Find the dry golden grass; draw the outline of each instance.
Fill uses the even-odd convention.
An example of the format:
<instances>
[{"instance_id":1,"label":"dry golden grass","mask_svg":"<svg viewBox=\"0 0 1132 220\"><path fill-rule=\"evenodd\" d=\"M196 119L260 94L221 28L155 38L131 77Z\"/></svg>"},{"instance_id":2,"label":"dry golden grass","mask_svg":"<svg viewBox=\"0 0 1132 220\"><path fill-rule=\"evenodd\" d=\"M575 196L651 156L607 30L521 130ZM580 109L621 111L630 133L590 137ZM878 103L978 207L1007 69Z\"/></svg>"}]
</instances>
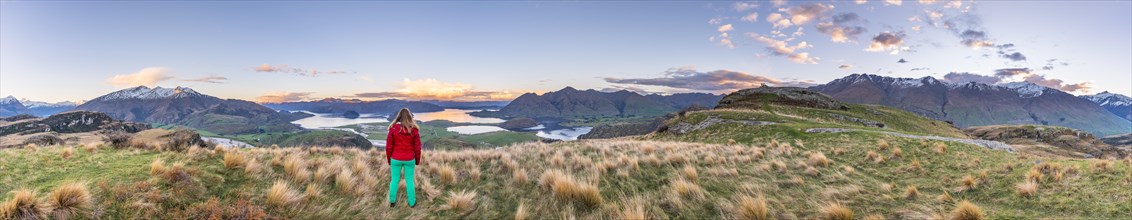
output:
<instances>
[{"instance_id":1,"label":"dry golden grass","mask_svg":"<svg viewBox=\"0 0 1132 220\"><path fill-rule=\"evenodd\" d=\"M352 172L344 169L339 171L339 174L335 176L335 182L334 180L335 185L341 192L349 194L357 192L354 189L356 185L355 179Z\"/></svg>"},{"instance_id":2,"label":"dry golden grass","mask_svg":"<svg viewBox=\"0 0 1132 220\"><path fill-rule=\"evenodd\" d=\"M642 198L636 197L622 202L622 207L618 210L617 210L615 218L625 220L641 220L648 219L648 215Z\"/></svg>"},{"instance_id":3,"label":"dry golden grass","mask_svg":"<svg viewBox=\"0 0 1132 220\"><path fill-rule=\"evenodd\" d=\"M522 169L513 170L512 181L514 183L518 185L524 185L529 182L529 178L527 172L525 168L520 168Z\"/></svg>"},{"instance_id":4,"label":"dry golden grass","mask_svg":"<svg viewBox=\"0 0 1132 220\"><path fill-rule=\"evenodd\" d=\"M982 209L978 206L965 200L956 204L956 208L952 211L949 219L954 220L981 220L985 218Z\"/></svg>"},{"instance_id":5,"label":"dry golden grass","mask_svg":"<svg viewBox=\"0 0 1132 220\"><path fill-rule=\"evenodd\" d=\"M688 181L684 179L680 178L673 181L671 183L672 192L680 198L683 198L697 200L701 200L705 198L704 189L698 185L693 182Z\"/></svg>"},{"instance_id":6,"label":"dry golden grass","mask_svg":"<svg viewBox=\"0 0 1132 220\"><path fill-rule=\"evenodd\" d=\"M812 165L813 166L825 167L829 165L831 163L829 159L821 152L813 152L815 153L811 153L808 157L808 164Z\"/></svg>"},{"instance_id":7,"label":"dry golden grass","mask_svg":"<svg viewBox=\"0 0 1132 220\"><path fill-rule=\"evenodd\" d=\"M878 141L878 146L880 150L885 150L889 148L890 146L888 142L886 140L882 139Z\"/></svg>"},{"instance_id":8,"label":"dry golden grass","mask_svg":"<svg viewBox=\"0 0 1132 220\"><path fill-rule=\"evenodd\" d=\"M887 219L882 215L878 214L871 214L873 215L866 216L862 219L867 220L883 220Z\"/></svg>"},{"instance_id":9,"label":"dry golden grass","mask_svg":"<svg viewBox=\"0 0 1132 220\"><path fill-rule=\"evenodd\" d=\"M892 184L886 183L882 183L879 188L884 191L887 192L891 192L894 188L895 186Z\"/></svg>"},{"instance_id":10,"label":"dry golden grass","mask_svg":"<svg viewBox=\"0 0 1132 220\"><path fill-rule=\"evenodd\" d=\"M253 158L253 159L248 160L244 167L244 170L246 174L253 177L258 178L263 170L263 166L260 162Z\"/></svg>"},{"instance_id":11,"label":"dry golden grass","mask_svg":"<svg viewBox=\"0 0 1132 220\"><path fill-rule=\"evenodd\" d=\"M530 214L526 207L525 203L521 203L517 206L515 214L513 219L516 220L524 220L529 219L530 215Z\"/></svg>"},{"instance_id":12,"label":"dry golden grass","mask_svg":"<svg viewBox=\"0 0 1132 220\"><path fill-rule=\"evenodd\" d=\"M1039 185L1037 182L1031 180L1027 180L1020 183L1019 183L1015 186L1016 190L1016 191L1020 196L1027 197L1031 197L1035 195L1036 195Z\"/></svg>"},{"instance_id":13,"label":"dry golden grass","mask_svg":"<svg viewBox=\"0 0 1132 220\"><path fill-rule=\"evenodd\" d=\"M246 165L248 160L246 156L240 153L232 151L228 151L230 152L225 152L223 158L223 162L224 166L228 169L234 169L242 167Z\"/></svg>"},{"instance_id":14,"label":"dry golden grass","mask_svg":"<svg viewBox=\"0 0 1132 220\"><path fill-rule=\"evenodd\" d=\"M449 210L458 211L469 211L475 208L475 203L476 191L471 191L463 190L458 193L451 192L446 204L445 209Z\"/></svg>"},{"instance_id":15,"label":"dry golden grass","mask_svg":"<svg viewBox=\"0 0 1132 220\"><path fill-rule=\"evenodd\" d=\"M307 169L308 165L307 161L301 156L295 155L291 155L286 158L283 163L284 171L287 175L291 176L294 181L298 183L304 183L309 180L311 174L309 170Z\"/></svg>"},{"instance_id":16,"label":"dry golden grass","mask_svg":"<svg viewBox=\"0 0 1132 220\"><path fill-rule=\"evenodd\" d=\"M455 184L457 180L456 177L456 171L450 166L446 164L439 167L437 172L438 172L440 179L441 184L450 185Z\"/></svg>"},{"instance_id":17,"label":"dry golden grass","mask_svg":"<svg viewBox=\"0 0 1132 220\"><path fill-rule=\"evenodd\" d=\"M892 157L895 158L900 158L903 156L902 153L902 149L898 147L894 147L892 150Z\"/></svg>"},{"instance_id":18,"label":"dry golden grass","mask_svg":"<svg viewBox=\"0 0 1132 220\"><path fill-rule=\"evenodd\" d=\"M279 180L274 182L272 186L268 191L265 202L269 205L278 208L283 208L290 207L296 204L301 201L302 197L296 190L292 189L286 181Z\"/></svg>"},{"instance_id":19,"label":"dry golden grass","mask_svg":"<svg viewBox=\"0 0 1132 220\"><path fill-rule=\"evenodd\" d=\"M0 219L47 219L48 214L51 210L48 205L37 200L35 191L28 189L21 189L13 192L13 196L3 203L0 203Z\"/></svg>"},{"instance_id":20,"label":"dry golden grass","mask_svg":"<svg viewBox=\"0 0 1132 220\"><path fill-rule=\"evenodd\" d=\"M67 183L56 188L47 198L47 204L51 207L50 216L54 219L64 219L85 218L87 217L93 203L91 194L83 183Z\"/></svg>"},{"instance_id":21,"label":"dry golden grass","mask_svg":"<svg viewBox=\"0 0 1132 220\"><path fill-rule=\"evenodd\" d=\"M65 147L60 153L62 158L67 159L74 155L74 148L72 147Z\"/></svg>"},{"instance_id":22,"label":"dry golden grass","mask_svg":"<svg viewBox=\"0 0 1132 220\"><path fill-rule=\"evenodd\" d=\"M967 175L960 179L961 186L960 186L958 191L962 191L971 190L976 188L978 183L976 179L969 175Z\"/></svg>"},{"instance_id":23,"label":"dry golden grass","mask_svg":"<svg viewBox=\"0 0 1132 220\"><path fill-rule=\"evenodd\" d=\"M308 183L306 187L304 195L304 199L309 200L317 198L321 196L322 189L322 185L318 183Z\"/></svg>"},{"instance_id":24,"label":"dry golden grass","mask_svg":"<svg viewBox=\"0 0 1132 220\"><path fill-rule=\"evenodd\" d=\"M843 205L836 203L829 203L821 208L819 211L819 219L828 220L853 220L853 211Z\"/></svg>"},{"instance_id":25,"label":"dry golden grass","mask_svg":"<svg viewBox=\"0 0 1132 220\"><path fill-rule=\"evenodd\" d=\"M905 190L903 197L906 199L915 199L919 197L919 191L917 187L913 185L909 185Z\"/></svg>"},{"instance_id":26,"label":"dry golden grass","mask_svg":"<svg viewBox=\"0 0 1132 220\"><path fill-rule=\"evenodd\" d=\"M741 195L732 200L736 207L733 214L736 219L741 219L764 220L771 219L771 213L765 197L761 195L757 197L753 197L746 195Z\"/></svg>"},{"instance_id":27,"label":"dry golden grass","mask_svg":"<svg viewBox=\"0 0 1132 220\"><path fill-rule=\"evenodd\" d=\"M950 194L949 192L945 191L937 197L937 201L938 200L941 202L948 202L952 200L953 198Z\"/></svg>"},{"instance_id":28,"label":"dry golden grass","mask_svg":"<svg viewBox=\"0 0 1132 220\"><path fill-rule=\"evenodd\" d=\"M685 165L681 171L681 174L686 178L692 181L696 181L698 178L698 173L695 167L690 165Z\"/></svg>"},{"instance_id":29,"label":"dry golden grass","mask_svg":"<svg viewBox=\"0 0 1132 220\"><path fill-rule=\"evenodd\" d=\"M1097 172L1106 172L1111 171L1114 163L1110 160L1106 159L1100 159L1096 160L1093 160L1092 165L1092 169Z\"/></svg>"},{"instance_id":30,"label":"dry golden grass","mask_svg":"<svg viewBox=\"0 0 1132 220\"><path fill-rule=\"evenodd\" d=\"M1044 177L1043 173L1037 169L1030 169L1026 174L1025 176L1026 180L1031 181L1038 182L1040 183Z\"/></svg>"},{"instance_id":31,"label":"dry golden grass","mask_svg":"<svg viewBox=\"0 0 1132 220\"><path fill-rule=\"evenodd\" d=\"M574 177L567 175L553 178L551 188L553 195L560 200L565 201L578 203L593 207L600 205L603 201L597 186L583 181L577 181Z\"/></svg>"},{"instance_id":32,"label":"dry golden grass","mask_svg":"<svg viewBox=\"0 0 1132 220\"><path fill-rule=\"evenodd\" d=\"M159 158L153 161L150 165L150 169L149 170L151 175L154 176L158 176L164 173L167 169L165 165L164 161Z\"/></svg>"},{"instance_id":33,"label":"dry golden grass","mask_svg":"<svg viewBox=\"0 0 1132 220\"><path fill-rule=\"evenodd\" d=\"M916 171L923 171L922 165L918 159L914 159L909 165L909 170Z\"/></svg>"},{"instance_id":34,"label":"dry golden grass","mask_svg":"<svg viewBox=\"0 0 1132 220\"><path fill-rule=\"evenodd\" d=\"M880 158L877 152L873 151L868 151L866 155L866 160L877 160L875 159Z\"/></svg>"},{"instance_id":35,"label":"dry golden grass","mask_svg":"<svg viewBox=\"0 0 1132 220\"><path fill-rule=\"evenodd\" d=\"M93 154L97 153L98 149L98 145L88 143L81 146L81 148L91 154Z\"/></svg>"},{"instance_id":36,"label":"dry golden grass","mask_svg":"<svg viewBox=\"0 0 1132 220\"><path fill-rule=\"evenodd\" d=\"M939 154L942 154L946 152L947 150L947 145L941 142L936 142L933 147L933 151Z\"/></svg>"}]
</instances>

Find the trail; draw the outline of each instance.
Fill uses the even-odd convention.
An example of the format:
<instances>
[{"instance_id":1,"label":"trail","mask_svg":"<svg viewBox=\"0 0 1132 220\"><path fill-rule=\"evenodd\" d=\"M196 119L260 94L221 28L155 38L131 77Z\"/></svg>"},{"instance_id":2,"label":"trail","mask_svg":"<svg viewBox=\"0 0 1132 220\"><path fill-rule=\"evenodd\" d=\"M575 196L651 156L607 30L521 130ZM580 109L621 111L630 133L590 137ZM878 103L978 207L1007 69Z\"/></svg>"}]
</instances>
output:
<instances>
[{"instance_id":1,"label":"trail","mask_svg":"<svg viewBox=\"0 0 1132 220\"><path fill-rule=\"evenodd\" d=\"M975 145L994 150L1002 150L1014 153L1015 149L1011 146L1002 142L985 140L980 140L931 136L912 135L894 132L853 129L839 128L813 128L805 130L806 133L832 133L855 132L867 132L878 133L901 137L919 139L923 139L947 141L957 142Z\"/></svg>"}]
</instances>

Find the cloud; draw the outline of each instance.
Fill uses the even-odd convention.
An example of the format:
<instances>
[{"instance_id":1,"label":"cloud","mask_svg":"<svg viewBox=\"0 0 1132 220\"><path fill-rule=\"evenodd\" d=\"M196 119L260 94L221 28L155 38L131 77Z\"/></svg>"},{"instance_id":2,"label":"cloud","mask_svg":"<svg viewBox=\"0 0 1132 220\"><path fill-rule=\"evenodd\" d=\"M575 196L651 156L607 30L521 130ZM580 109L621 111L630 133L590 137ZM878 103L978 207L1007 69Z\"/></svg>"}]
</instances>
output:
<instances>
[{"instance_id":1,"label":"cloud","mask_svg":"<svg viewBox=\"0 0 1132 220\"><path fill-rule=\"evenodd\" d=\"M917 1L921 4L928 5L936 3L936 0L919 0Z\"/></svg>"},{"instance_id":2,"label":"cloud","mask_svg":"<svg viewBox=\"0 0 1132 220\"><path fill-rule=\"evenodd\" d=\"M1010 53L1006 53L1001 51L999 52L1000 56L1000 57L1008 59L1014 61L1025 61L1026 57L1022 54L1018 52Z\"/></svg>"},{"instance_id":3,"label":"cloud","mask_svg":"<svg viewBox=\"0 0 1132 220\"><path fill-rule=\"evenodd\" d=\"M867 3L867 0L856 0L854 1L856 5L857 3L858 5Z\"/></svg>"},{"instance_id":4,"label":"cloud","mask_svg":"<svg viewBox=\"0 0 1132 220\"><path fill-rule=\"evenodd\" d=\"M787 41L778 40L765 36L754 34L750 34L754 39L766 45L766 49L776 56L785 56L795 62L805 64L816 64L820 58L816 57L811 57L808 53L802 52L797 52L797 50L813 47L805 41L803 41L793 46L789 46Z\"/></svg>"},{"instance_id":5,"label":"cloud","mask_svg":"<svg viewBox=\"0 0 1132 220\"><path fill-rule=\"evenodd\" d=\"M770 0L775 7L781 6L786 4L786 0Z\"/></svg>"},{"instance_id":6,"label":"cloud","mask_svg":"<svg viewBox=\"0 0 1132 220\"><path fill-rule=\"evenodd\" d=\"M759 15L757 12L754 12L742 17L741 20L749 22L757 22L757 19Z\"/></svg>"},{"instance_id":7,"label":"cloud","mask_svg":"<svg viewBox=\"0 0 1132 220\"><path fill-rule=\"evenodd\" d=\"M858 14L854 13L845 13L833 16L830 21L822 22L816 25L819 32L830 35L832 41L837 42L855 42L859 35L867 31L867 29L863 27L849 24L860 20Z\"/></svg>"},{"instance_id":8,"label":"cloud","mask_svg":"<svg viewBox=\"0 0 1132 220\"><path fill-rule=\"evenodd\" d=\"M919 67L917 68L913 68L909 70L911 71L923 71L930 70L930 68L926 67Z\"/></svg>"},{"instance_id":9,"label":"cloud","mask_svg":"<svg viewBox=\"0 0 1132 220\"><path fill-rule=\"evenodd\" d=\"M1002 79L998 77L981 75L972 73L962 72L951 72L943 76L943 81L954 83L961 83L974 82L988 84L995 84L999 83Z\"/></svg>"},{"instance_id":10,"label":"cloud","mask_svg":"<svg viewBox=\"0 0 1132 220\"><path fill-rule=\"evenodd\" d=\"M730 24L726 24L719 27L718 27L717 31L720 32L726 32L730 31L734 29L732 25Z\"/></svg>"},{"instance_id":11,"label":"cloud","mask_svg":"<svg viewBox=\"0 0 1132 220\"><path fill-rule=\"evenodd\" d=\"M898 6L902 5L902 0L885 0L886 5L894 5Z\"/></svg>"},{"instance_id":12,"label":"cloud","mask_svg":"<svg viewBox=\"0 0 1132 220\"><path fill-rule=\"evenodd\" d=\"M315 69L310 69L290 67L290 66L286 64L276 65L263 64L252 69L256 72L269 72L286 73L304 76L310 76L314 77L323 74L338 74L355 73L357 72L337 71L327 71Z\"/></svg>"},{"instance_id":13,"label":"cloud","mask_svg":"<svg viewBox=\"0 0 1132 220\"><path fill-rule=\"evenodd\" d=\"M713 19L709 19L708 23L712 25L718 25L722 23L723 18L711 18Z\"/></svg>"},{"instance_id":14,"label":"cloud","mask_svg":"<svg viewBox=\"0 0 1132 220\"><path fill-rule=\"evenodd\" d=\"M445 100L463 100L472 101L495 100L509 100L514 98L515 94L508 91L480 91L468 84L443 82L435 79L427 79L417 80L403 79L397 90L390 92L379 92L357 93L353 97L361 98L384 99L396 98L401 99L424 100L428 99Z\"/></svg>"},{"instance_id":15,"label":"cloud","mask_svg":"<svg viewBox=\"0 0 1132 220\"><path fill-rule=\"evenodd\" d=\"M736 11L744 11L757 8L760 6L757 3L753 2L736 2L733 7Z\"/></svg>"},{"instance_id":16,"label":"cloud","mask_svg":"<svg viewBox=\"0 0 1132 220\"><path fill-rule=\"evenodd\" d=\"M707 72L699 72L691 68L683 67L685 68L673 68L668 70L663 73L663 77L655 78L640 78L630 79L616 78L608 77L603 79L607 82L617 84L627 84L668 87L673 88L698 90L703 91L731 91L741 89L758 87L764 84L775 86L807 86L814 85L810 82L790 81L780 80L768 77L752 75L748 73L728 70L718 70Z\"/></svg>"},{"instance_id":17,"label":"cloud","mask_svg":"<svg viewBox=\"0 0 1132 220\"><path fill-rule=\"evenodd\" d=\"M199 82L208 83L215 83L213 84L225 83L225 81L229 79L228 78L221 76L207 76L205 77L189 79L181 79L181 81Z\"/></svg>"},{"instance_id":18,"label":"cloud","mask_svg":"<svg viewBox=\"0 0 1132 220\"><path fill-rule=\"evenodd\" d=\"M785 18L782 14L778 13L772 13L766 17L766 21L772 24L774 28L779 29L783 29L792 26L793 24L790 20Z\"/></svg>"},{"instance_id":19,"label":"cloud","mask_svg":"<svg viewBox=\"0 0 1132 220\"><path fill-rule=\"evenodd\" d=\"M293 102L300 101L309 100L312 93L308 92L276 92L263 95L256 98L256 102L263 103L272 103Z\"/></svg>"},{"instance_id":20,"label":"cloud","mask_svg":"<svg viewBox=\"0 0 1132 220\"><path fill-rule=\"evenodd\" d=\"M969 30L965 30L959 35L961 39L961 43L966 46L970 48L976 49L984 47L994 46L994 43L988 40L987 41L986 33L982 31Z\"/></svg>"},{"instance_id":21,"label":"cloud","mask_svg":"<svg viewBox=\"0 0 1132 220\"><path fill-rule=\"evenodd\" d=\"M129 87L142 85L151 87L156 85L159 82L174 79L175 77L168 75L168 69L159 67L148 67L133 73L116 75L105 80L106 83L116 87Z\"/></svg>"},{"instance_id":22,"label":"cloud","mask_svg":"<svg viewBox=\"0 0 1132 220\"><path fill-rule=\"evenodd\" d=\"M838 67L840 69L850 69L854 66L853 65L847 64L843 64Z\"/></svg>"},{"instance_id":23,"label":"cloud","mask_svg":"<svg viewBox=\"0 0 1132 220\"><path fill-rule=\"evenodd\" d=\"M1062 80L1053 78L1047 78L1046 75L1037 74L1032 70L1028 68L1005 68L995 70L995 77L1002 78L1004 81L1008 79L1028 82L1047 87L1069 92L1087 92L1094 87L1091 82L1067 83Z\"/></svg>"},{"instance_id":24,"label":"cloud","mask_svg":"<svg viewBox=\"0 0 1132 220\"><path fill-rule=\"evenodd\" d=\"M827 12L833 10L834 6L828 4L818 3L811 3L796 6L788 8L786 11L790 16L790 20L792 24L799 25L803 25L815 19L819 18Z\"/></svg>"},{"instance_id":25,"label":"cloud","mask_svg":"<svg viewBox=\"0 0 1132 220\"><path fill-rule=\"evenodd\" d=\"M1041 68L1044 70L1050 70L1054 69L1056 65L1067 66L1069 65L1069 63L1064 61L1058 62L1058 59L1049 59L1046 64Z\"/></svg>"},{"instance_id":26,"label":"cloud","mask_svg":"<svg viewBox=\"0 0 1132 220\"><path fill-rule=\"evenodd\" d=\"M872 41L869 47L864 50L874 52L883 52L887 51L892 54L897 54L900 50L905 49L901 46L903 46L905 34L902 32L889 32L885 31L872 38Z\"/></svg>"}]
</instances>

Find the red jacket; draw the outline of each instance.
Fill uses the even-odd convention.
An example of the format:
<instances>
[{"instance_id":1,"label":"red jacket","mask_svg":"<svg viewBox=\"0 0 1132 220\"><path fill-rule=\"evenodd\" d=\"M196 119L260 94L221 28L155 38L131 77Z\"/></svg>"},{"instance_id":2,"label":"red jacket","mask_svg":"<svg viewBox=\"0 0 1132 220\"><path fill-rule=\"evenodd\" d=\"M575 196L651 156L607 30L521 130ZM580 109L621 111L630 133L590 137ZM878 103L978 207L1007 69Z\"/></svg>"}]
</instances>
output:
<instances>
[{"instance_id":1,"label":"red jacket","mask_svg":"<svg viewBox=\"0 0 1132 220\"><path fill-rule=\"evenodd\" d=\"M390 127L388 133L386 141L386 147L387 163L391 162L390 159L393 159L403 161L416 160L416 164L419 164L421 153L421 145L419 131L416 127L410 132L402 132L402 129L406 129L402 125L398 124Z\"/></svg>"}]
</instances>

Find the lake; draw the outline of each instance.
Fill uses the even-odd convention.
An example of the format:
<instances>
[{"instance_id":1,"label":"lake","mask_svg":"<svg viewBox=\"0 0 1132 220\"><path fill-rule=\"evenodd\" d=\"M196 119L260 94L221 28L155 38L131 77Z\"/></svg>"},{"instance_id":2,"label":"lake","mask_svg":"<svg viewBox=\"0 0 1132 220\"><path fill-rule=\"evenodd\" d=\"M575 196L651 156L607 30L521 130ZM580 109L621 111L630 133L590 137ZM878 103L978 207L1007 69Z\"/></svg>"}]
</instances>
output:
<instances>
[{"instance_id":1,"label":"lake","mask_svg":"<svg viewBox=\"0 0 1132 220\"><path fill-rule=\"evenodd\" d=\"M294 121L293 123L307 129L324 129L347 130L358 133L352 129L335 128L342 126L357 124L388 122L386 115L372 114L362 114L357 118L353 119L345 118L341 114L325 113L315 113L304 111L315 116ZM445 109L444 111L436 112L414 113L415 119L422 121L443 120L462 123L472 123L495 124L505 122L501 119L473 116L468 113L481 110L453 109ZM535 127L520 129L524 131L535 131L537 136L545 138L560 140L576 140L578 136L588 133L593 128L589 127L569 127L559 126L555 121L546 121ZM457 126L446 128L450 131L467 135L507 130L497 126L483 125L471 125L467 126ZM383 146L384 141L370 140L375 143Z\"/></svg>"}]
</instances>

